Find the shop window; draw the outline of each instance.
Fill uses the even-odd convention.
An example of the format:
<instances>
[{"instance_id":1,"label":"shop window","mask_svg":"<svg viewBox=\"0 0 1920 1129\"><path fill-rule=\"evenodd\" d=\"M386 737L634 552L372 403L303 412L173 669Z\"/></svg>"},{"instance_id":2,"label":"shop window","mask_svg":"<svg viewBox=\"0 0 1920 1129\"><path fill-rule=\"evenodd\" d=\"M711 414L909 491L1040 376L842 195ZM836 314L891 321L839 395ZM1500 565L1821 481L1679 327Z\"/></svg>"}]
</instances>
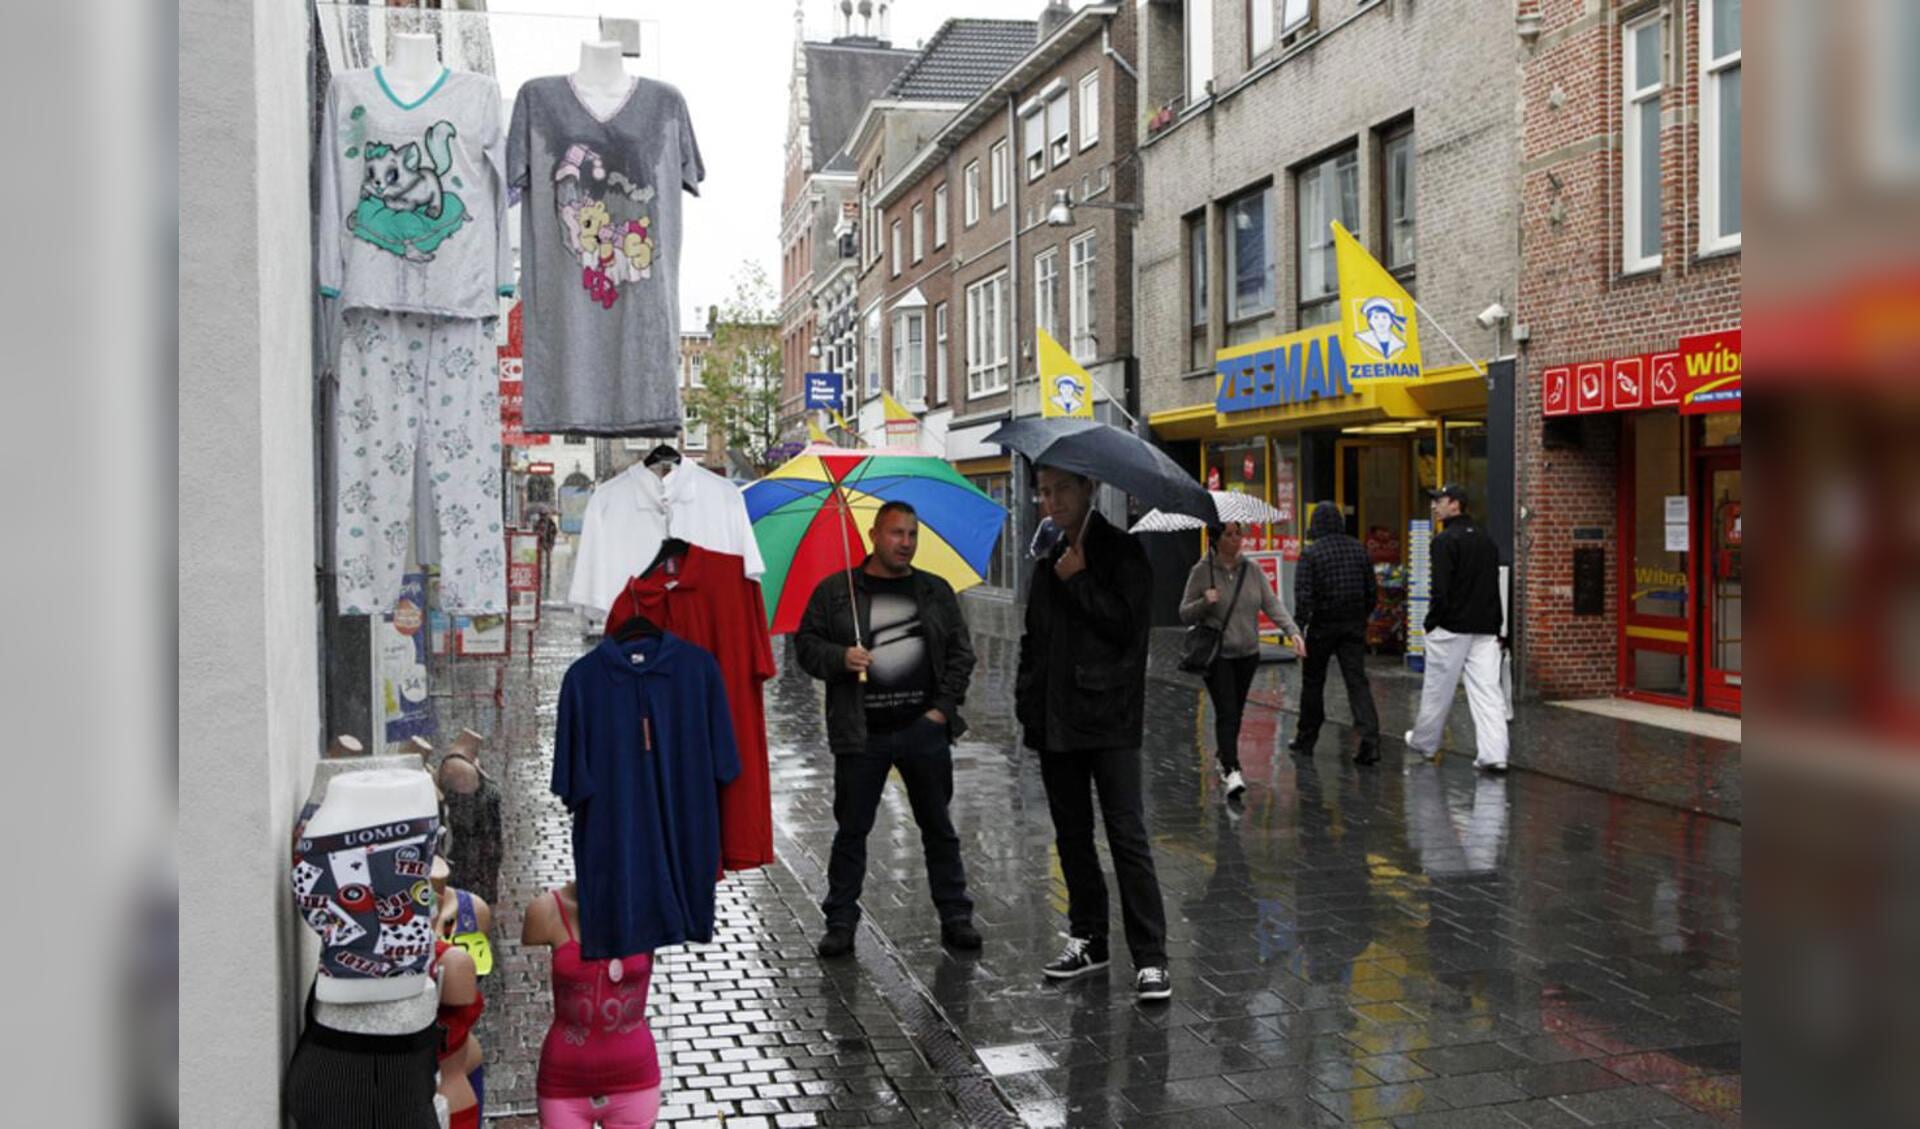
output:
<instances>
[{"instance_id":1,"label":"shop window","mask_svg":"<svg viewBox=\"0 0 1920 1129\"><path fill-rule=\"evenodd\" d=\"M1684 461L1682 417L1672 412L1639 413L1633 420L1633 578L1631 608L1635 615L1682 619L1688 614L1687 552L1668 544L1684 544L1691 517ZM1670 541L1669 528L1677 531Z\"/></svg>"},{"instance_id":2,"label":"shop window","mask_svg":"<svg viewBox=\"0 0 1920 1129\"><path fill-rule=\"evenodd\" d=\"M1741 412L1714 412L1702 416L1702 445L1708 447L1741 446Z\"/></svg>"}]
</instances>

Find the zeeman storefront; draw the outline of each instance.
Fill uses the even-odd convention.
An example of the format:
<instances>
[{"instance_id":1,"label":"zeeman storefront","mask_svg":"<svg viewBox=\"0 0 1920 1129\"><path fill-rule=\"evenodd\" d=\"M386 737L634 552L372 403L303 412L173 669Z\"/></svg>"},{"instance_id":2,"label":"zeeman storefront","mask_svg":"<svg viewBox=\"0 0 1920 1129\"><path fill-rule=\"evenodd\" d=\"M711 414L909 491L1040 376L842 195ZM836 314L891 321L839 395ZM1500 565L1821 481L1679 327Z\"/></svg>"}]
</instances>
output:
<instances>
[{"instance_id":1,"label":"zeeman storefront","mask_svg":"<svg viewBox=\"0 0 1920 1129\"><path fill-rule=\"evenodd\" d=\"M1495 379L1471 364L1423 368L1415 343L1389 363L1363 338L1367 299L1353 300L1354 325L1333 323L1221 351L1216 355L1217 391L1214 401L1153 413L1147 422L1162 439L1200 442L1202 477L1210 489L1256 494L1277 508L1284 520L1248 534L1247 551L1266 569L1288 601L1312 506L1329 499L1339 505L1349 531L1365 544L1379 580L1379 599L1368 627L1368 646L1377 653L1400 654L1419 649L1418 630L1410 641L1408 605L1418 588L1416 566L1424 567L1423 545L1415 543L1429 514L1425 490L1449 481L1467 487L1477 514L1489 513L1489 482L1505 482L1496 504L1511 507L1512 449L1510 430L1489 431L1489 390ZM1491 523L1508 562L1510 540L1499 535L1511 525L1503 519ZM1412 327L1411 299L1405 299L1404 323Z\"/></svg>"}]
</instances>

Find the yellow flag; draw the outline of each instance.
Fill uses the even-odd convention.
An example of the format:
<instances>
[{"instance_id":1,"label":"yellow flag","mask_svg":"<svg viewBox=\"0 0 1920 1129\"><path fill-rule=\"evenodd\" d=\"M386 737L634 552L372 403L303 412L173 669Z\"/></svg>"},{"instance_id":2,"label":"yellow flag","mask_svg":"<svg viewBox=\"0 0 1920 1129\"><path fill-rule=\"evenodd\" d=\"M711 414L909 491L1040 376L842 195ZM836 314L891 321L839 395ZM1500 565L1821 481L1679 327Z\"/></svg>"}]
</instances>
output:
<instances>
[{"instance_id":1,"label":"yellow flag","mask_svg":"<svg viewBox=\"0 0 1920 1129\"><path fill-rule=\"evenodd\" d=\"M888 393L883 390L882 395L884 419L890 430L897 424L917 424L917 417Z\"/></svg>"},{"instance_id":2,"label":"yellow flag","mask_svg":"<svg viewBox=\"0 0 1920 1129\"><path fill-rule=\"evenodd\" d=\"M1423 374L1415 301L1391 274L1338 222L1332 222L1339 282L1342 342L1349 380L1355 381L1417 379Z\"/></svg>"},{"instance_id":3,"label":"yellow flag","mask_svg":"<svg viewBox=\"0 0 1920 1129\"><path fill-rule=\"evenodd\" d=\"M1043 418L1092 418L1092 383L1088 374L1057 341L1043 329L1037 329L1037 350Z\"/></svg>"},{"instance_id":4,"label":"yellow flag","mask_svg":"<svg viewBox=\"0 0 1920 1129\"><path fill-rule=\"evenodd\" d=\"M830 441L825 433L820 427L817 422L810 418L807 422L807 430L809 443L830 444Z\"/></svg>"}]
</instances>

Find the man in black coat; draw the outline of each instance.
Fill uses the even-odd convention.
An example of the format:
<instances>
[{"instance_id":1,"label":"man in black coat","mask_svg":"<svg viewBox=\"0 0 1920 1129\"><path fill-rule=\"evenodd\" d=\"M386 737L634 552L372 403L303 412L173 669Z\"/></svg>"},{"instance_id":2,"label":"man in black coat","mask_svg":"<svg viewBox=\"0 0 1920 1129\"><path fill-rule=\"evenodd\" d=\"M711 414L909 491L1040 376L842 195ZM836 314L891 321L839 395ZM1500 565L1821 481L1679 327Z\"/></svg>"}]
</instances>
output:
<instances>
[{"instance_id":1,"label":"man in black coat","mask_svg":"<svg viewBox=\"0 0 1920 1129\"><path fill-rule=\"evenodd\" d=\"M1462 487L1449 484L1432 491L1431 511L1437 532L1430 546L1432 577L1429 611L1425 621L1425 670L1418 721L1405 737L1407 745L1426 759L1435 758L1457 687L1464 673L1478 748L1476 767L1493 772L1507 771L1509 745L1504 694L1500 686L1501 640L1505 612L1500 598L1498 550L1486 532L1466 513L1467 497Z\"/></svg>"},{"instance_id":2,"label":"man in black coat","mask_svg":"<svg viewBox=\"0 0 1920 1129\"><path fill-rule=\"evenodd\" d=\"M841 957L853 951L867 860L866 845L890 771L898 768L921 836L930 891L941 920L942 941L956 949L979 950L957 833L948 811L953 792L952 744L967 728L958 713L976 661L968 630L952 588L939 576L912 568L919 526L913 506L895 500L880 507L870 533L873 551L855 571L828 575L814 590L794 641L801 668L827 683L826 708L829 744L835 760L833 809L837 826L828 867L828 893L821 906L828 926L817 950L820 957Z\"/></svg>"},{"instance_id":3,"label":"man in black coat","mask_svg":"<svg viewBox=\"0 0 1920 1129\"><path fill-rule=\"evenodd\" d=\"M1379 721L1364 662L1367 619L1377 599L1377 582L1365 548L1347 531L1339 506L1325 501L1316 507L1309 522L1309 544L1296 570L1295 614L1305 639L1301 704L1295 739L1289 747L1297 754L1310 757L1324 720L1324 691L1329 663L1337 658L1360 739L1355 762L1368 765L1378 762Z\"/></svg>"},{"instance_id":4,"label":"man in black coat","mask_svg":"<svg viewBox=\"0 0 1920 1129\"><path fill-rule=\"evenodd\" d=\"M1041 466L1037 478L1041 506L1062 534L1034 568L1015 686L1016 713L1028 747L1038 751L1068 897L1069 941L1062 954L1042 969L1052 979L1073 979L1109 965L1107 889L1095 849L1093 791L1097 791L1118 882L1125 933L1136 971L1136 993L1142 1000L1166 1000L1171 994L1165 943L1165 911L1145 825L1141 756L1152 573L1139 542L1092 510L1095 483L1077 474Z\"/></svg>"}]
</instances>

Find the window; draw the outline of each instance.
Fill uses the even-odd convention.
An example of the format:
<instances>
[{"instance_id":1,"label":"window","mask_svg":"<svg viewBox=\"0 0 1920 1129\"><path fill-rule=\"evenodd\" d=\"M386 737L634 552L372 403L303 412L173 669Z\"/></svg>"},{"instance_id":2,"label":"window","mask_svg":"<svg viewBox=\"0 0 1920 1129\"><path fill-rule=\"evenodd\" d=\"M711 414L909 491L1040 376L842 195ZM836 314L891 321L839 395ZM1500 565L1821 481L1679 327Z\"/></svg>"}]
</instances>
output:
<instances>
[{"instance_id":1,"label":"window","mask_svg":"<svg viewBox=\"0 0 1920 1129\"><path fill-rule=\"evenodd\" d=\"M1009 387L1010 367L1008 362L1007 299L1008 280L1006 272L990 277L967 288L968 370L968 396L974 398L1004 391Z\"/></svg>"},{"instance_id":2,"label":"window","mask_svg":"<svg viewBox=\"0 0 1920 1129\"><path fill-rule=\"evenodd\" d=\"M948 241L948 186L943 183L936 188L934 196L933 229L934 247L937 249L945 246Z\"/></svg>"},{"instance_id":3,"label":"window","mask_svg":"<svg viewBox=\"0 0 1920 1129\"><path fill-rule=\"evenodd\" d=\"M1257 59L1273 48L1273 34L1274 0L1247 0L1248 56L1249 67Z\"/></svg>"},{"instance_id":4,"label":"window","mask_svg":"<svg viewBox=\"0 0 1920 1129\"><path fill-rule=\"evenodd\" d=\"M964 169L963 224L969 228L978 222L979 215L980 191L980 166L978 161L972 161Z\"/></svg>"},{"instance_id":5,"label":"window","mask_svg":"<svg viewBox=\"0 0 1920 1129\"><path fill-rule=\"evenodd\" d=\"M1204 210L1188 217L1185 222L1188 257L1189 301L1189 370L1197 371L1211 368L1212 360L1208 338L1210 317L1206 217Z\"/></svg>"},{"instance_id":6,"label":"window","mask_svg":"<svg viewBox=\"0 0 1920 1129\"><path fill-rule=\"evenodd\" d=\"M1226 253L1228 344L1238 344L1260 337L1261 325L1248 323L1269 313L1274 305L1273 260L1269 228L1269 187L1263 186L1228 202L1223 210L1225 221L1224 244Z\"/></svg>"},{"instance_id":7,"label":"window","mask_svg":"<svg viewBox=\"0 0 1920 1129\"><path fill-rule=\"evenodd\" d=\"M997 211L1009 202L1011 180L1010 173L1010 149L1008 141L1004 139L993 145L990 156L991 164L991 208Z\"/></svg>"},{"instance_id":8,"label":"window","mask_svg":"<svg viewBox=\"0 0 1920 1129\"><path fill-rule=\"evenodd\" d=\"M1190 0L1184 5L1185 91L1187 102L1193 104L1208 96L1213 76L1212 43L1212 0Z\"/></svg>"},{"instance_id":9,"label":"window","mask_svg":"<svg viewBox=\"0 0 1920 1129\"><path fill-rule=\"evenodd\" d=\"M708 443L707 429L696 406L689 403L684 405L684 446L689 449L705 450Z\"/></svg>"},{"instance_id":10,"label":"window","mask_svg":"<svg viewBox=\"0 0 1920 1129\"><path fill-rule=\"evenodd\" d=\"M1079 148L1084 151L1097 143L1100 135L1100 110L1099 75L1097 71L1086 75L1079 81L1079 113L1080 121Z\"/></svg>"},{"instance_id":11,"label":"window","mask_svg":"<svg viewBox=\"0 0 1920 1129\"><path fill-rule=\"evenodd\" d=\"M945 302L934 307L934 344L935 348L934 371L934 403L945 404L949 397L949 350L948 306Z\"/></svg>"},{"instance_id":12,"label":"window","mask_svg":"<svg viewBox=\"0 0 1920 1129\"><path fill-rule=\"evenodd\" d=\"M989 559L988 568L983 582L986 587L1012 590L1016 573L1014 537L1011 530L1004 530ZM1016 505L1012 489L1012 477L1007 474L969 476L969 481L1011 516Z\"/></svg>"},{"instance_id":13,"label":"window","mask_svg":"<svg viewBox=\"0 0 1920 1129\"><path fill-rule=\"evenodd\" d=\"M588 440L586 436L582 434L568 433L562 435L562 446L582 446L587 445Z\"/></svg>"},{"instance_id":14,"label":"window","mask_svg":"<svg viewBox=\"0 0 1920 1129\"><path fill-rule=\"evenodd\" d=\"M1095 315L1095 233L1090 231L1073 239L1070 245L1070 328L1072 339L1070 350L1076 360L1090 361L1097 355L1098 347L1094 331Z\"/></svg>"},{"instance_id":15,"label":"window","mask_svg":"<svg viewBox=\"0 0 1920 1129\"><path fill-rule=\"evenodd\" d=\"M1299 252L1299 327L1304 328L1333 321L1338 317L1338 274L1331 224L1336 220L1357 236L1360 229L1357 152L1350 150L1305 168L1298 176Z\"/></svg>"},{"instance_id":16,"label":"window","mask_svg":"<svg viewBox=\"0 0 1920 1129\"><path fill-rule=\"evenodd\" d=\"M1284 4L1282 27L1282 35L1289 35L1303 27L1310 21L1312 14L1312 0L1283 0Z\"/></svg>"},{"instance_id":17,"label":"window","mask_svg":"<svg viewBox=\"0 0 1920 1129\"><path fill-rule=\"evenodd\" d=\"M1058 321L1058 292L1059 288L1058 267L1059 256L1057 248L1051 248L1036 256L1034 262L1034 316L1036 328L1046 332L1057 341L1061 338Z\"/></svg>"},{"instance_id":18,"label":"window","mask_svg":"<svg viewBox=\"0 0 1920 1129\"><path fill-rule=\"evenodd\" d=\"M1661 264L1661 195L1660 124L1663 82L1662 17L1659 13L1623 26L1623 38L1622 271L1656 270Z\"/></svg>"},{"instance_id":19,"label":"window","mask_svg":"<svg viewBox=\"0 0 1920 1129\"><path fill-rule=\"evenodd\" d=\"M1741 0L1703 0L1701 25L1702 95L1701 120L1701 251L1716 251L1740 247L1742 228L1741 210L1742 108L1741 79Z\"/></svg>"},{"instance_id":20,"label":"window","mask_svg":"<svg viewBox=\"0 0 1920 1129\"><path fill-rule=\"evenodd\" d=\"M1048 102L1045 110L1051 165L1056 168L1067 162L1071 154L1070 100L1066 92L1062 91Z\"/></svg>"},{"instance_id":21,"label":"window","mask_svg":"<svg viewBox=\"0 0 1920 1129\"><path fill-rule=\"evenodd\" d=\"M1043 108L1034 111L1023 121L1023 150L1025 165L1026 179L1031 182L1041 176L1046 170L1046 114Z\"/></svg>"},{"instance_id":22,"label":"window","mask_svg":"<svg viewBox=\"0 0 1920 1129\"><path fill-rule=\"evenodd\" d=\"M868 313L866 320L863 360L865 379L865 396L870 397L878 395L882 387L881 322L880 314L877 309Z\"/></svg>"},{"instance_id":23,"label":"window","mask_svg":"<svg viewBox=\"0 0 1920 1129\"><path fill-rule=\"evenodd\" d=\"M926 400L925 357L925 317L924 308L897 312L894 317L893 332L893 372L894 386L903 402L923 408Z\"/></svg>"},{"instance_id":24,"label":"window","mask_svg":"<svg viewBox=\"0 0 1920 1129\"><path fill-rule=\"evenodd\" d=\"M919 263L925 256L925 204L915 203L911 211L912 225L911 239L912 243L912 262Z\"/></svg>"},{"instance_id":25,"label":"window","mask_svg":"<svg viewBox=\"0 0 1920 1129\"><path fill-rule=\"evenodd\" d=\"M1384 167L1383 203L1384 265L1397 274L1411 271L1415 260L1415 183L1413 133L1410 125L1389 132L1382 141L1382 163Z\"/></svg>"},{"instance_id":26,"label":"window","mask_svg":"<svg viewBox=\"0 0 1920 1129\"><path fill-rule=\"evenodd\" d=\"M902 269L902 229L900 221L894 219L890 226L890 274L895 277L900 276Z\"/></svg>"},{"instance_id":27,"label":"window","mask_svg":"<svg viewBox=\"0 0 1920 1129\"><path fill-rule=\"evenodd\" d=\"M701 388L703 384L703 374L705 357L703 353L695 353L690 360L689 385L693 388Z\"/></svg>"}]
</instances>

